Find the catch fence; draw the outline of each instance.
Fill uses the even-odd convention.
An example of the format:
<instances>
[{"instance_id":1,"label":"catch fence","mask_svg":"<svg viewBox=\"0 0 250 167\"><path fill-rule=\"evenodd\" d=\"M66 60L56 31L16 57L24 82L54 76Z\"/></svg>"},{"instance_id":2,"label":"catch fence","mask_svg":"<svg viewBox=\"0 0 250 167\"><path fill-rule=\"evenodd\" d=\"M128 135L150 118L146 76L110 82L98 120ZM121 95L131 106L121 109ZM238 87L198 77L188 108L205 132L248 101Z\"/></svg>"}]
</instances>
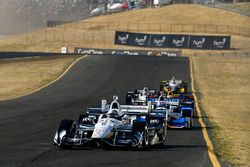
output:
<instances>
[{"instance_id":1,"label":"catch fence","mask_svg":"<svg viewBox=\"0 0 250 167\"><path fill-rule=\"evenodd\" d=\"M209 34L218 34L237 35L241 36L250 37L250 28L246 27L226 25L199 24L177 24L155 23L136 23L98 22L76 22L78 23L73 23L61 25L50 25L50 27L32 32L27 33L23 35L25 42L47 42L78 43L89 43L98 42L104 44L113 44L115 35L115 31L140 32L146 33L163 34L172 34L176 33L187 34L200 34L204 35Z\"/></svg>"}]
</instances>

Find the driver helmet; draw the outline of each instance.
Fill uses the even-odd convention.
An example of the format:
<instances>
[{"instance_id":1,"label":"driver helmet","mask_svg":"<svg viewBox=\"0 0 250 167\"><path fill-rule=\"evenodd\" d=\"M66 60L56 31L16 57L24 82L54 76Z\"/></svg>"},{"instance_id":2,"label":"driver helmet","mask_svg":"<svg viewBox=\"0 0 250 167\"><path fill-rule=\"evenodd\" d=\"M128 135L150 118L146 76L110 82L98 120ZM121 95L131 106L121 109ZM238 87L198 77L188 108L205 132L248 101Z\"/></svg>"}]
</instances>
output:
<instances>
[{"instance_id":1,"label":"driver helmet","mask_svg":"<svg viewBox=\"0 0 250 167\"><path fill-rule=\"evenodd\" d=\"M141 94L146 95L147 95L149 91L150 90L146 87L143 88L143 93Z\"/></svg>"},{"instance_id":2,"label":"driver helmet","mask_svg":"<svg viewBox=\"0 0 250 167\"><path fill-rule=\"evenodd\" d=\"M129 116L128 115L124 115L122 118L123 125L124 124L129 124L130 123Z\"/></svg>"},{"instance_id":3,"label":"driver helmet","mask_svg":"<svg viewBox=\"0 0 250 167\"><path fill-rule=\"evenodd\" d=\"M107 117L110 118L115 118L119 117L119 116L118 112L119 113L118 109L112 109L107 113Z\"/></svg>"}]
</instances>

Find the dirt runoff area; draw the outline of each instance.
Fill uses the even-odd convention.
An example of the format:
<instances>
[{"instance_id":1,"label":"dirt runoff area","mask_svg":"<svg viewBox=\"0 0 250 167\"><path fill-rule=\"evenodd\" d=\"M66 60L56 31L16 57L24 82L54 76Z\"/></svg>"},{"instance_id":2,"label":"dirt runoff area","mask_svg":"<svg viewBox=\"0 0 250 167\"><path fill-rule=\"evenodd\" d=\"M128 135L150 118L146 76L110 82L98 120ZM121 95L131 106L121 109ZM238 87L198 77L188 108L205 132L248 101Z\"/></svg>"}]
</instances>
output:
<instances>
[{"instance_id":1,"label":"dirt runoff area","mask_svg":"<svg viewBox=\"0 0 250 167\"><path fill-rule=\"evenodd\" d=\"M246 58L236 57L192 57L193 62L195 83L197 92L201 95L201 105L206 114L213 125L215 136L219 149L219 154L235 166L241 166L243 167L250 166L249 156L250 150L250 132L249 128L250 112L249 108L250 96L250 57Z\"/></svg>"},{"instance_id":2,"label":"dirt runoff area","mask_svg":"<svg viewBox=\"0 0 250 167\"><path fill-rule=\"evenodd\" d=\"M56 79L58 77L66 70L68 66L78 58L78 56L61 56L63 57L30 58L10 60L0 60L0 72L1 70L0 76L1 80L0 81L0 101L14 98L28 94L33 91Z\"/></svg>"}]
</instances>

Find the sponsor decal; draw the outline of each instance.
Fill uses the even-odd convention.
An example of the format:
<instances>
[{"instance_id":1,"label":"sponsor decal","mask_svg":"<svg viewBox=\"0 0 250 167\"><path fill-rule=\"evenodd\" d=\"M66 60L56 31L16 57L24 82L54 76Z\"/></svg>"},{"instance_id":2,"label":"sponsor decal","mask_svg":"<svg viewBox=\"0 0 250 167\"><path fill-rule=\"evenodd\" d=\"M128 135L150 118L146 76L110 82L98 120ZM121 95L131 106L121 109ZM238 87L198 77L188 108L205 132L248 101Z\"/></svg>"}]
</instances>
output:
<instances>
[{"instance_id":1,"label":"sponsor decal","mask_svg":"<svg viewBox=\"0 0 250 167\"><path fill-rule=\"evenodd\" d=\"M184 35L173 34L169 35L170 37L170 42L168 46L168 47L172 48L170 47L175 48L188 48L188 39L191 37L188 35Z\"/></svg>"},{"instance_id":2,"label":"sponsor decal","mask_svg":"<svg viewBox=\"0 0 250 167\"><path fill-rule=\"evenodd\" d=\"M193 40L193 45L197 47L198 48L203 48L204 44L206 40L206 38L204 37L200 40Z\"/></svg>"},{"instance_id":3,"label":"sponsor decal","mask_svg":"<svg viewBox=\"0 0 250 167\"><path fill-rule=\"evenodd\" d=\"M145 35L144 34L143 38L136 37L135 39L135 43L137 43L139 45L143 46L144 45L146 40L147 40L147 36Z\"/></svg>"},{"instance_id":4,"label":"sponsor decal","mask_svg":"<svg viewBox=\"0 0 250 167\"><path fill-rule=\"evenodd\" d=\"M159 47L159 46L163 46L163 45L166 40L166 36L164 36L160 39L154 39L153 44Z\"/></svg>"},{"instance_id":5,"label":"sponsor decal","mask_svg":"<svg viewBox=\"0 0 250 167\"><path fill-rule=\"evenodd\" d=\"M118 41L120 41L120 43L125 44L126 44L129 37L129 34L124 35L126 36L118 36Z\"/></svg>"},{"instance_id":6,"label":"sponsor decal","mask_svg":"<svg viewBox=\"0 0 250 167\"><path fill-rule=\"evenodd\" d=\"M225 39L227 38L222 38L222 40L218 40L217 42L217 40L213 40L213 45L217 47L218 48L223 48L224 47L227 40Z\"/></svg>"},{"instance_id":7,"label":"sponsor decal","mask_svg":"<svg viewBox=\"0 0 250 167\"><path fill-rule=\"evenodd\" d=\"M115 55L139 55L139 53L138 52L130 51L122 51L118 50L116 51L114 50L110 52L112 53L110 54Z\"/></svg>"},{"instance_id":8,"label":"sponsor decal","mask_svg":"<svg viewBox=\"0 0 250 167\"><path fill-rule=\"evenodd\" d=\"M171 52L157 51L153 52L149 51L147 55L150 56L164 56L173 57L177 57L178 56L177 53Z\"/></svg>"},{"instance_id":9,"label":"sponsor decal","mask_svg":"<svg viewBox=\"0 0 250 167\"><path fill-rule=\"evenodd\" d=\"M180 40L173 38L173 44L178 47L183 46L184 40L185 42L185 37L182 37L181 40Z\"/></svg>"},{"instance_id":10,"label":"sponsor decal","mask_svg":"<svg viewBox=\"0 0 250 167\"><path fill-rule=\"evenodd\" d=\"M80 54L94 54L98 55L99 54L103 54L103 51L94 49L88 49L86 50L78 49L77 53Z\"/></svg>"}]
</instances>

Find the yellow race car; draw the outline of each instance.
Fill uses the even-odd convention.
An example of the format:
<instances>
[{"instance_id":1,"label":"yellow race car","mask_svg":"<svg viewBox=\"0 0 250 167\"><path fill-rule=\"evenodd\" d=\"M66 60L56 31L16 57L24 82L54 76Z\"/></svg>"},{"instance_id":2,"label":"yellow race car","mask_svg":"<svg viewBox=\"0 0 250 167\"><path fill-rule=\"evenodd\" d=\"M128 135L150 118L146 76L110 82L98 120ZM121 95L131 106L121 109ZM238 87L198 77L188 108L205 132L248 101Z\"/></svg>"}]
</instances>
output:
<instances>
[{"instance_id":1,"label":"yellow race car","mask_svg":"<svg viewBox=\"0 0 250 167\"><path fill-rule=\"evenodd\" d=\"M172 79L168 81L166 80L161 81L160 87L160 91L164 94L169 94L169 92L174 95L175 94L186 94L188 91L188 83L187 81L179 80L175 80L174 76Z\"/></svg>"}]
</instances>

